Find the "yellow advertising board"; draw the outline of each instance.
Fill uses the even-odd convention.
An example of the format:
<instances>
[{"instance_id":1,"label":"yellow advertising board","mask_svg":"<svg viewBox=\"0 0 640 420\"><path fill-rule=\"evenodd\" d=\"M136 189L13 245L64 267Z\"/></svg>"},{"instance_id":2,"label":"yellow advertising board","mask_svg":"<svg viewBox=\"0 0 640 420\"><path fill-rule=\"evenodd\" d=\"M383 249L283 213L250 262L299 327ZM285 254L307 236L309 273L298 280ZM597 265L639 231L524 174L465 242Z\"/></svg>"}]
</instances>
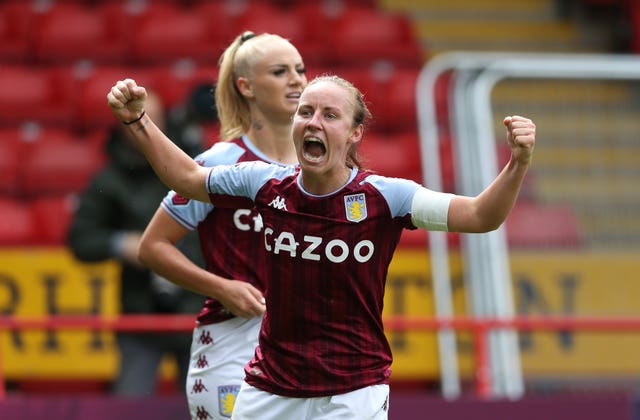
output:
<instances>
[{"instance_id":1,"label":"yellow advertising board","mask_svg":"<svg viewBox=\"0 0 640 420\"><path fill-rule=\"evenodd\" d=\"M114 263L84 264L77 262L65 248L31 248L9 249L0 249L0 314L32 317L52 314L65 315L77 314L115 316L119 310L119 300L118 265ZM113 334L106 332L75 330L60 331L24 330L2 331L0 338L0 360L6 378L109 378L114 375L117 359Z\"/></svg>"},{"instance_id":2,"label":"yellow advertising board","mask_svg":"<svg viewBox=\"0 0 640 420\"><path fill-rule=\"evenodd\" d=\"M517 313L524 315L583 315L596 316L640 314L640 259L631 254L612 253L540 252L511 253L511 266ZM2 248L0 252L0 314L16 316L44 316L50 314L97 314L108 317L118 315L118 265L114 263L84 264L76 261L65 248L17 249ZM6 378L111 378L115 373L118 357L112 333L86 330L48 331L0 331L0 362ZM520 333L520 341L523 367L527 375L586 374L640 374L640 361L637 355L640 348L640 333L562 332ZM390 267L386 288L384 315L433 316L435 312L428 254L424 249L398 249ZM433 331L389 331L388 335L394 355L393 379L435 379L439 376L436 335ZM455 314L466 314L466 303L460 255L453 251L450 266ZM458 334L459 365L464 376L472 376L474 367L473 348L469 333Z\"/></svg>"},{"instance_id":3,"label":"yellow advertising board","mask_svg":"<svg viewBox=\"0 0 640 420\"><path fill-rule=\"evenodd\" d=\"M511 253L511 268L518 313L522 315L569 315L597 317L616 316L621 317L640 316L640 259L635 252L611 252L604 251L588 253L574 252ZM519 337L522 361L525 374L533 376L561 375L570 374L594 376L638 375L640 371L640 331L601 332L589 331L561 331L553 332L521 333Z\"/></svg>"}]
</instances>

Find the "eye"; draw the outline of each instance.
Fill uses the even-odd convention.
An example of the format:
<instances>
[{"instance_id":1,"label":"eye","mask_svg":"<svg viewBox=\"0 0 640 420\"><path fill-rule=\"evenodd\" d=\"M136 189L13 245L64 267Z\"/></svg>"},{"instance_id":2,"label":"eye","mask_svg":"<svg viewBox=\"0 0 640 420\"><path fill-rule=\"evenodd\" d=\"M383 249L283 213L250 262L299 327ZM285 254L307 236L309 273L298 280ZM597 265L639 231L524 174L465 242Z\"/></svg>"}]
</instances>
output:
<instances>
[{"instance_id":1,"label":"eye","mask_svg":"<svg viewBox=\"0 0 640 420\"><path fill-rule=\"evenodd\" d=\"M307 73L307 68L305 67L301 67L303 68L300 68L296 70L298 74L302 75Z\"/></svg>"},{"instance_id":2,"label":"eye","mask_svg":"<svg viewBox=\"0 0 640 420\"><path fill-rule=\"evenodd\" d=\"M298 111L298 115L305 117L307 117L312 115L312 111L308 109L299 109Z\"/></svg>"},{"instance_id":3,"label":"eye","mask_svg":"<svg viewBox=\"0 0 640 420\"><path fill-rule=\"evenodd\" d=\"M276 76L280 76L284 74L286 70L281 68L278 69L273 71L273 74Z\"/></svg>"}]
</instances>

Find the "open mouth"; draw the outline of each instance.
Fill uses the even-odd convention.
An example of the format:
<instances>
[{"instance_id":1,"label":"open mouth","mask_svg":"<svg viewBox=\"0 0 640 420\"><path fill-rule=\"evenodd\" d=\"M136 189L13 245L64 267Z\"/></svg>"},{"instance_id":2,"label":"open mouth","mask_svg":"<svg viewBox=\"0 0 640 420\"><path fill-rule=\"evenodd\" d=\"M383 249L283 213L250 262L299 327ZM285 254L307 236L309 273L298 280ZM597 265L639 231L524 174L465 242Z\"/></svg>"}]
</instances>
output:
<instances>
[{"instance_id":1,"label":"open mouth","mask_svg":"<svg viewBox=\"0 0 640 420\"><path fill-rule=\"evenodd\" d=\"M300 99L300 92L296 92L285 95L288 100L289 99L297 101Z\"/></svg>"},{"instance_id":2,"label":"open mouth","mask_svg":"<svg viewBox=\"0 0 640 420\"><path fill-rule=\"evenodd\" d=\"M304 139L302 152L305 159L312 162L318 162L322 160L326 154L326 148L322 141L316 138L312 137L308 137Z\"/></svg>"}]
</instances>

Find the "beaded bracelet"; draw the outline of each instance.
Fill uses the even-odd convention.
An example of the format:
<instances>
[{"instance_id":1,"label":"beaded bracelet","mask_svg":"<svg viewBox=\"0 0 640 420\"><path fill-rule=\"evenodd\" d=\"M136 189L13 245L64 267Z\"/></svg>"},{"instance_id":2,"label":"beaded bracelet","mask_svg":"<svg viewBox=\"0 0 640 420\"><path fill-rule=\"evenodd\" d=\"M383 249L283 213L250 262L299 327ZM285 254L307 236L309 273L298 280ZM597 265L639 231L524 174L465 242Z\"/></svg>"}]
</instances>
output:
<instances>
[{"instance_id":1,"label":"beaded bracelet","mask_svg":"<svg viewBox=\"0 0 640 420\"><path fill-rule=\"evenodd\" d=\"M122 123L125 125L129 125L139 121L145 116L145 110L143 110L140 116L137 118L133 120L129 121L123 121Z\"/></svg>"}]
</instances>

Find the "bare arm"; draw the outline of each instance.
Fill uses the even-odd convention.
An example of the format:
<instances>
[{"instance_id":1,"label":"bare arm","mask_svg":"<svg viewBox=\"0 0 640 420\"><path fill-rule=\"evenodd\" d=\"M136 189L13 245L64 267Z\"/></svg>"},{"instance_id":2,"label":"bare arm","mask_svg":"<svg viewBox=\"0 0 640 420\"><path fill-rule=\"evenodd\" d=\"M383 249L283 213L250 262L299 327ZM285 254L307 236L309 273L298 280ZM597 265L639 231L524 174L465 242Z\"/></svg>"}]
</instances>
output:
<instances>
[{"instance_id":1,"label":"bare arm","mask_svg":"<svg viewBox=\"0 0 640 420\"><path fill-rule=\"evenodd\" d=\"M454 232L466 232L473 233L486 232L496 229L503 223L516 202L521 186L531 162L535 143L535 124L529 119L519 116L505 117L503 122L507 129L507 140L512 152L508 163L490 185L476 197L455 196L450 202L448 217L448 230Z\"/></svg>"},{"instance_id":2,"label":"bare arm","mask_svg":"<svg viewBox=\"0 0 640 420\"><path fill-rule=\"evenodd\" d=\"M265 311L264 299L260 291L250 284L243 281L228 280L205 270L195 264L176 247L177 242L188 233L187 229L176 221L161 208L158 209L143 234L139 249L139 260L153 271L184 288L200 294L214 298L220 302L236 316L248 318L260 315Z\"/></svg>"},{"instance_id":3,"label":"bare arm","mask_svg":"<svg viewBox=\"0 0 640 420\"><path fill-rule=\"evenodd\" d=\"M138 86L132 78L116 82L107 96L108 103L115 116L122 122L134 122L127 125L135 140L137 145L144 154L158 176L165 185L186 197L209 202L209 198L206 188L206 178L209 171L199 165L163 134L147 114L143 115L145 101L148 96L143 86Z\"/></svg>"}]
</instances>

